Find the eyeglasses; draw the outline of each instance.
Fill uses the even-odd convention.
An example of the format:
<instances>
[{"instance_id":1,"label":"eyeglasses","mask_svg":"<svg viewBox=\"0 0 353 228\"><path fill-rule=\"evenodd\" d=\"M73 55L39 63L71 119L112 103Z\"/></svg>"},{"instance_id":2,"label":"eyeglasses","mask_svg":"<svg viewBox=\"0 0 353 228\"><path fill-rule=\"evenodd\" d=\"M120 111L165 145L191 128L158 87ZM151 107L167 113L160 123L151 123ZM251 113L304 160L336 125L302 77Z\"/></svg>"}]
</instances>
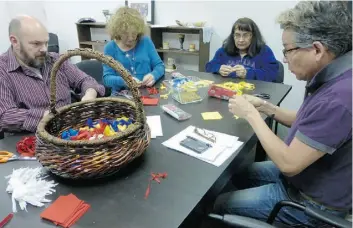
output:
<instances>
[{"instance_id":1,"label":"eyeglasses","mask_svg":"<svg viewBox=\"0 0 353 228\"><path fill-rule=\"evenodd\" d=\"M282 52L284 56L284 57L288 57L287 56L288 53L293 51L296 50L300 49L300 47L294 47L296 48L287 49L289 50L283 49Z\"/></svg>"},{"instance_id":2,"label":"eyeglasses","mask_svg":"<svg viewBox=\"0 0 353 228\"><path fill-rule=\"evenodd\" d=\"M246 33L242 34L238 33L235 33L234 36L234 38L238 40L242 38L245 40L250 39L252 37L252 33Z\"/></svg>"},{"instance_id":3,"label":"eyeglasses","mask_svg":"<svg viewBox=\"0 0 353 228\"><path fill-rule=\"evenodd\" d=\"M216 143L216 136L213 134L205 130L206 129L195 128L194 130L194 134L195 133L200 136L213 143Z\"/></svg>"}]
</instances>

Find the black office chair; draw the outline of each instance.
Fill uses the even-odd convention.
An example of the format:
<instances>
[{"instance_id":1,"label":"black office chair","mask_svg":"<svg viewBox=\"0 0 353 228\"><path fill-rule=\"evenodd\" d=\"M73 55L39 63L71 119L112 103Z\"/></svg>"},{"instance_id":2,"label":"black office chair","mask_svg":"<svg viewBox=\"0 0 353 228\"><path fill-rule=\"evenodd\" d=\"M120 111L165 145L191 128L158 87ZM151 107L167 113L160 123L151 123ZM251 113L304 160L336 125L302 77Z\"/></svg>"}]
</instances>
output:
<instances>
[{"instance_id":1,"label":"black office chair","mask_svg":"<svg viewBox=\"0 0 353 228\"><path fill-rule=\"evenodd\" d=\"M254 228L287 228L292 227L287 225L276 223L274 221L277 215L282 207L292 207L302 211L308 216L323 222L331 226L338 228L351 228L353 223L349 221L326 212L318 209L307 207L301 204L295 202L289 201L282 201L277 203L271 212L266 222L243 216L224 214L226 215L209 214L208 217L212 220L220 221L222 224L227 225L231 227ZM305 227L304 225L301 227Z\"/></svg>"},{"instance_id":2,"label":"black office chair","mask_svg":"<svg viewBox=\"0 0 353 228\"><path fill-rule=\"evenodd\" d=\"M283 62L281 62L277 60L277 62L279 66L279 68L277 76L274 82L276 83L280 83L283 84L284 80L284 67L282 63ZM270 126L273 126L274 123L275 125L274 133L277 135L278 127L278 122L273 120L271 120Z\"/></svg>"},{"instance_id":3,"label":"black office chair","mask_svg":"<svg viewBox=\"0 0 353 228\"><path fill-rule=\"evenodd\" d=\"M59 44L58 37L57 35L53 33L49 33L48 51L48 52L52 52L59 53Z\"/></svg>"},{"instance_id":4,"label":"black office chair","mask_svg":"<svg viewBox=\"0 0 353 228\"><path fill-rule=\"evenodd\" d=\"M103 66L101 62L97 60L93 59L89 60L83 60L80 62L76 63L76 65L80 70L84 72L88 75L94 78L99 84L103 84ZM72 102L80 101L80 91L72 91ZM111 88L109 87L105 87L105 93L104 97L107 97L111 95Z\"/></svg>"},{"instance_id":5,"label":"black office chair","mask_svg":"<svg viewBox=\"0 0 353 228\"><path fill-rule=\"evenodd\" d=\"M279 68L277 76L274 82L277 83L283 83L284 81L284 67L282 63L283 62L281 62L277 60L277 62L279 66Z\"/></svg>"},{"instance_id":6,"label":"black office chair","mask_svg":"<svg viewBox=\"0 0 353 228\"><path fill-rule=\"evenodd\" d=\"M103 66L101 62L97 60L83 60L80 62L76 63L76 66L81 70L95 79L98 83L102 84L103 80Z\"/></svg>"}]
</instances>

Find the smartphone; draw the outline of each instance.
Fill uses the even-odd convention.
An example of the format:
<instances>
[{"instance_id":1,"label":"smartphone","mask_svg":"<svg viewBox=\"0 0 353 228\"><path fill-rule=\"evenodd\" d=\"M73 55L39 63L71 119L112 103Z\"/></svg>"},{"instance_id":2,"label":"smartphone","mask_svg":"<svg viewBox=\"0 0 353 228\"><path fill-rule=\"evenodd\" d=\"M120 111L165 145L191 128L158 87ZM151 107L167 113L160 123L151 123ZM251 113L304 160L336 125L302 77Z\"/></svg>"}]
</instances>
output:
<instances>
[{"instance_id":1,"label":"smartphone","mask_svg":"<svg viewBox=\"0 0 353 228\"><path fill-rule=\"evenodd\" d=\"M201 154L211 147L212 147L210 144L203 142L197 139L190 136L186 136L188 137L186 138L180 142L180 145L195 152L199 154Z\"/></svg>"}]
</instances>

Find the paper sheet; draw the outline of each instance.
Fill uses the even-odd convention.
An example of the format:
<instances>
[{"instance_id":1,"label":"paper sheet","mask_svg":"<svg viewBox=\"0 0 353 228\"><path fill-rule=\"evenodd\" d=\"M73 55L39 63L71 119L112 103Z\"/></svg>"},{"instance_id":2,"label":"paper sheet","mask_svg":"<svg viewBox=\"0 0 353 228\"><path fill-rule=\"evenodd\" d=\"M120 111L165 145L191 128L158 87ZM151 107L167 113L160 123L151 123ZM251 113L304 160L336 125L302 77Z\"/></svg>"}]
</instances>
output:
<instances>
[{"instance_id":1,"label":"paper sheet","mask_svg":"<svg viewBox=\"0 0 353 228\"><path fill-rule=\"evenodd\" d=\"M158 115L154 116L147 116L147 122L151 131L151 138L156 138L158 136L163 136L161 121L160 116Z\"/></svg>"},{"instance_id":2,"label":"paper sheet","mask_svg":"<svg viewBox=\"0 0 353 228\"><path fill-rule=\"evenodd\" d=\"M219 112L205 112L200 114L202 115L202 116L204 120L217 120L222 119L222 117Z\"/></svg>"},{"instance_id":3,"label":"paper sheet","mask_svg":"<svg viewBox=\"0 0 353 228\"><path fill-rule=\"evenodd\" d=\"M236 152L243 143L238 141L238 137L233 136L213 131L208 131L216 135L216 143L211 143L207 140L200 136L194 133L195 126L190 126L185 129L176 135L161 144L167 147L174 150L181 152L209 163L218 166L222 165L234 152ZM186 138L187 135L194 137L201 141L210 143L213 147L201 154L199 154L180 145L180 141Z\"/></svg>"}]
</instances>

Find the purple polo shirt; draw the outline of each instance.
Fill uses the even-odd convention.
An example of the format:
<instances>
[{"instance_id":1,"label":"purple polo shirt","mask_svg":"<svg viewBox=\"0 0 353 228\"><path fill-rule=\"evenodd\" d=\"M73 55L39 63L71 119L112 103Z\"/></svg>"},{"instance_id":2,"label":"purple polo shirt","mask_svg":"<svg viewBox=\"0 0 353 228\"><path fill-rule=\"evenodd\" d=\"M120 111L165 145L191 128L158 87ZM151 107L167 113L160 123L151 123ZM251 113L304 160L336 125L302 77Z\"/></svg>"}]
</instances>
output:
<instances>
[{"instance_id":1,"label":"purple polo shirt","mask_svg":"<svg viewBox=\"0 0 353 228\"><path fill-rule=\"evenodd\" d=\"M294 137L311 147L326 154L297 175L292 177L287 177L288 181L303 193L318 202L330 207L344 209L350 209L352 201L352 154L351 145L345 148L347 144L351 143L352 137L352 52L349 52L344 55L336 59L317 74L308 84L307 89L309 93L297 114L296 120L292 125L288 135L285 141L288 146L291 143Z\"/></svg>"},{"instance_id":2,"label":"purple polo shirt","mask_svg":"<svg viewBox=\"0 0 353 228\"><path fill-rule=\"evenodd\" d=\"M50 101L50 73L55 61L60 57L55 53L49 53L49 58L40 70L41 77L32 70L19 64L11 48L8 51L0 56L0 129L4 129L10 131L27 131L34 132L45 111L49 109ZM83 95L88 88L94 88L100 96L104 96L105 91L104 86L98 84L96 80L84 73L68 61L65 61L58 71L56 80L57 98L56 107L61 107L71 103L71 94L70 89L80 89Z\"/></svg>"}]
</instances>

